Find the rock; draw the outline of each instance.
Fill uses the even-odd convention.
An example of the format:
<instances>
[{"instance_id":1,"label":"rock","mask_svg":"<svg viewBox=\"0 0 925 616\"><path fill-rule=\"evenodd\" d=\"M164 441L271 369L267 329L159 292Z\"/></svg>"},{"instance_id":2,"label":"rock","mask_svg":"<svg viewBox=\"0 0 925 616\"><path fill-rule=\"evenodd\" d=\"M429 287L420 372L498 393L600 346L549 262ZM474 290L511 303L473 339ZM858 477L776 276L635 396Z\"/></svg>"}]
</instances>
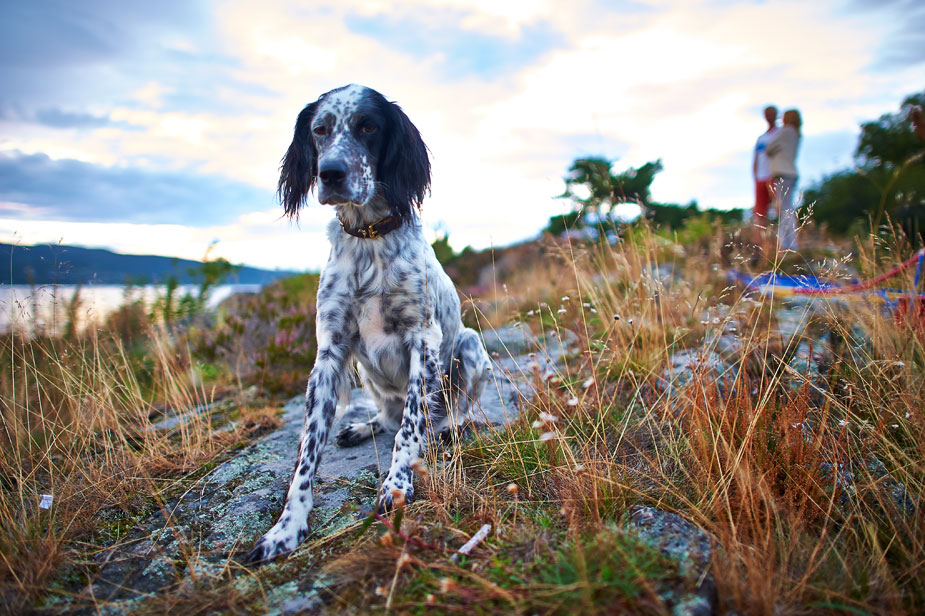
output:
<instances>
[{"instance_id":1,"label":"rock","mask_svg":"<svg viewBox=\"0 0 925 616\"><path fill-rule=\"evenodd\" d=\"M98 554L98 572L83 585L94 588L94 598L107 602L107 610L113 614L128 611L140 599L178 583L194 587L196 579L218 574L232 555L245 550L272 525L282 507L292 470L304 421L305 396L297 396L284 405L280 426L242 449L179 494L164 497L165 503L141 521L115 546ZM309 520L311 537L335 535L362 517L374 505L381 475L388 471L395 431L386 431L354 447L338 448L331 439L324 450L316 478L315 505ZM555 372L555 362L575 339L567 336L530 355L507 355L493 363L491 383L486 384L480 400L470 410L470 419L478 423L504 424L517 416L521 399L531 397L535 374L523 368L532 362L545 374ZM275 614L311 613L321 608L320 599L286 583L267 592L267 603ZM347 409L331 429L334 435L346 422L367 421L377 413L371 398L360 389L353 389ZM511 349L538 348L536 340L522 324L486 332L486 338ZM196 571L185 571L187 550L197 554ZM234 583L246 584L247 575Z\"/></svg>"},{"instance_id":2,"label":"rock","mask_svg":"<svg viewBox=\"0 0 925 616\"><path fill-rule=\"evenodd\" d=\"M711 577L707 575L714 540L707 532L679 515L644 506L636 506L631 512L628 527L647 543L658 549L664 554L680 563L680 574L691 580L702 580L695 593L669 601L674 604L672 614L679 616L708 616L715 613L717 602L716 587Z\"/></svg>"},{"instance_id":3,"label":"rock","mask_svg":"<svg viewBox=\"0 0 925 616\"><path fill-rule=\"evenodd\" d=\"M805 385L809 385L813 391L820 393L827 388L827 378L826 374L828 366L831 362L832 355L828 345L820 340L813 343L806 341L800 342L795 352L788 362L789 369L783 376L783 381L791 391L800 390Z\"/></svg>"},{"instance_id":4,"label":"rock","mask_svg":"<svg viewBox=\"0 0 925 616\"><path fill-rule=\"evenodd\" d=\"M736 370L723 360L718 353L698 349L686 349L673 353L670 359L671 366L663 371L659 379L659 385L667 395L671 395L697 381L704 383L714 382L720 395L724 397L732 393L732 389L736 376Z\"/></svg>"},{"instance_id":5,"label":"rock","mask_svg":"<svg viewBox=\"0 0 925 616\"><path fill-rule=\"evenodd\" d=\"M733 363L740 359L744 348L744 344L741 339L733 333L725 333L715 339L711 344L705 341L703 348L709 352L711 346L720 357L726 361Z\"/></svg>"},{"instance_id":6,"label":"rock","mask_svg":"<svg viewBox=\"0 0 925 616\"><path fill-rule=\"evenodd\" d=\"M841 492L837 502L843 507L858 499L866 496L858 487L857 472L869 473L875 481L867 487L880 492L888 497L887 503L891 503L894 510L888 513L913 518L918 508L916 498L909 493L905 485L893 477L883 463L875 457L871 457L865 461L859 460L853 460L846 464L839 464L835 466L828 462L822 462L819 466L823 479L831 485L833 489ZM880 497L874 497L872 504L883 502ZM860 470L857 465L863 465Z\"/></svg>"},{"instance_id":7,"label":"rock","mask_svg":"<svg viewBox=\"0 0 925 616\"><path fill-rule=\"evenodd\" d=\"M539 342L526 325L522 323L514 323L514 324L495 329L486 330L481 333L487 351L491 354L497 353L503 356L520 354L536 350Z\"/></svg>"},{"instance_id":8,"label":"rock","mask_svg":"<svg viewBox=\"0 0 925 616\"><path fill-rule=\"evenodd\" d=\"M323 605L323 601L317 596L299 596L293 597L282 602L279 607L279 613L283 616L291 616L299 614L309 614L318 612Z\"/></svg>"},{"instance_id":9,"label":"rock","mask_svg":"<svg viewBox=\"0 0 925 616\"><path fill-rule=\"evenodd\" d=\"M778 330L785 347L791 344L794 338L800 339L805 334L812 312L804 308L780 308L774 312Z\"/></svg>"}]
</instances>

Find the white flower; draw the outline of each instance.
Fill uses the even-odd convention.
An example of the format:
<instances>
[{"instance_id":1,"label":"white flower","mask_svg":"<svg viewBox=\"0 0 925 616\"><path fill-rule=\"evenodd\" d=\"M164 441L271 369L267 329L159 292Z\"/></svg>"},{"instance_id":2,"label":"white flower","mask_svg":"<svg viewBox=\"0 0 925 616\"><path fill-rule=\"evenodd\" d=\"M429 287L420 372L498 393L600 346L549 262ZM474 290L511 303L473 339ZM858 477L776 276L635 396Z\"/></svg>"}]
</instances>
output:
<instances>
[{"instance_id":1,"label":"white flower","mask_svg":"<svg viewBox=\"0 0 925 616\"><path fill-rule=\"evenodd\" d=\"M583 389L587 389L593 385L594 383L594 378L592 377L584 381L582 387L583 385Z\"/></svg>"},{"instance_id":2,"label":"white flower","mask_svg":"<svg viewBox=\"0 0 925 616\"><path fill-rule=\"evenodd\" d=\"M849 425L849 422L846 420L840 420L837 424L841 427L845 427Z\"/></svg>"},{"instance_id":3,"label":"white flower","mask_svg":"<svg viewBox=\"0 0 925 616\"><path fill-rule=\"evenodd\" d=\"M570 397L566 403L568 406L573 407L578 405L579 401L577 397L573 396L571 397Z\"/></svg>"},{"instance_id":4,"label":"white flower","mask_svg":"<svg viewBox=\"0 0 925 616\"><path fill-rule=\"evenodd\" d=\"M542 422L547 423L553 423L559 420L557 417L544 411L540 413L539 418Z\"/></svg>"},{"instance_id":5,"label":"white flower","mask_svg":"<svg viewBox=\"0 0 925 616\"><path fill-rule=\"evenodd\" d=\"M567 295L566 295L561 298L561 301L566 302L570 301L570 297Z\"/></svg>"},{"instance_id":6,"label":"white flower","mask_svg":"<svg viewBox=\"0 0 925 616\"><path fill-rule=\"evenodd\" d=\"M542 434L539 438L540 443L541 442L547 442L556 438L556 434L553 432L547 432Z\"/></svg>"},{"instance_id":7,"label":"white flower","mask_svg":"<svg viewBox=\"0 0 925 616\"><path fill-rule=\"evenodd\" d=\"M568 311L563 307L560 307L557 311L558 314L564 314Z\"/></svg>"}]
</instances>

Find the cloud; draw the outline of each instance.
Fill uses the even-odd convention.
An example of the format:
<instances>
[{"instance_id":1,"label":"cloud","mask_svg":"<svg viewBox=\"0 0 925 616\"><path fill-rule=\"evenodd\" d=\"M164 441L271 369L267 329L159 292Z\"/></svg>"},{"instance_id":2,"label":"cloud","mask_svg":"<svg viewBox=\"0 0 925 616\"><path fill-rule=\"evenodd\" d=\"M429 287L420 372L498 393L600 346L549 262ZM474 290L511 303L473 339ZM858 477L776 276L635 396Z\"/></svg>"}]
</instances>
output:
<instances>
[{"instance_id":1,"label":"cloud","mask_svg":"<svg viewBox=\"0 0 925 616\"><path fill-rule=\"evenodd\" d=\"M849 6L849 12L858 12L866 18L889 22L891 32L878 46L876 59L871 66L872 71L890 67L906 67L917 66L925 63L925 5L919 0L853 0Z\"/></svg>"},{"instance_id":2,"label":"cloud","mask_svg":"<svg viewBox=\"0 0 925 616\"><path fill-rule=\"evenodd\" d=\"M0 215L76 221L122 221L140 223L170 223L203 226L230 220L243 213L267 207L273 203L273 194L269 191L216 176L177 171L154 171L136 167L109 167L71 159L55 160L44 154L0 153Z\"/></svg>"},{"instance_id":3,"label":"cloud","mask_svg":"<svg viewBox=\"0 0 925 616\"><path fill-rule=\"evenodd\" d=\"M369 15L351 14L346 17L346 24L351 31L372 38L393 49L400 50L412 56L437 59L444 79L452 80L471 75L487 79L502 77L537 62L541 57L565 45L564 37L546 20L520 26L516 33L503 35L461 27L467 15L465 11L417 10L413 16L391 13Z\"/></svg>"}]
</instances>

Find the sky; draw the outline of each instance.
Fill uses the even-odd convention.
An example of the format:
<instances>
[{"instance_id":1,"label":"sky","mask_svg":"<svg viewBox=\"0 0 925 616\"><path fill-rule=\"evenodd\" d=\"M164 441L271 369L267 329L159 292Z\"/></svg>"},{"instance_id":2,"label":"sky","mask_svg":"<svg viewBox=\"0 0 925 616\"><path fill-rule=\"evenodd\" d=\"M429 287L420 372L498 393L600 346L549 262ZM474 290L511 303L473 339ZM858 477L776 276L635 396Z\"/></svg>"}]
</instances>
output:
<instances>
[{"instance_id":1,"label":"sky","mask_svg":"<svg viewBox=\"0 0 925 616\"><path fill-rule=\"evenodd\" d=\"M334 211L311 200L295 224L284 217L275 196L279 162L289 144L298 111L327 91L352 82L370 86L400 104L421 132L432 154L433 186L422 212L428 234L447 233L454 248L501 246L536 236L550 216L567 212L571 205L558 197L569 164L579 156L606 156L620 170L660 158L665 168L651 186L655 201L723 208L751 207L751 148L764 127L761 110L768 104L801 110L804 136L798 163L803 187L851 163L860 123L897 110L904 97L925 87L925 4L917 0L719 1L463 0L209 1L0 0L0 241L26 245L51 242L199 259L206 254L257 267L317 271L329 252L324 230Z\"/></svg>"}]
</instances>

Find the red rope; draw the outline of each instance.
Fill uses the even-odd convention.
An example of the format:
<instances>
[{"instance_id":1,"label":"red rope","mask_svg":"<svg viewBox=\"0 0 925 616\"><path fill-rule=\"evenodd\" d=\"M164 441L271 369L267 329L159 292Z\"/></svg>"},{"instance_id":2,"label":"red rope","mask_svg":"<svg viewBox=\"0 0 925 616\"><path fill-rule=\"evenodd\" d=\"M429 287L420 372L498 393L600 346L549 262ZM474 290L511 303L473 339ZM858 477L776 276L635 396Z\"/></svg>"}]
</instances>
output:
<instances>
[{"instance_id":1,"label":"red rope","mask_svg":"<svg viewBox=\"0 0 925 616\"><path fill-rule=\"evenodd\" d=\"M810 295L836 295L856 292L868 289L890 278L894 277L914 264L925 255L925 247L914 254L914 255L904 262L890 270L868 281L856 283L845 287L838 287L821 289L801 288L793 289L793 294Z\"/></svg>"}]
</instances>

